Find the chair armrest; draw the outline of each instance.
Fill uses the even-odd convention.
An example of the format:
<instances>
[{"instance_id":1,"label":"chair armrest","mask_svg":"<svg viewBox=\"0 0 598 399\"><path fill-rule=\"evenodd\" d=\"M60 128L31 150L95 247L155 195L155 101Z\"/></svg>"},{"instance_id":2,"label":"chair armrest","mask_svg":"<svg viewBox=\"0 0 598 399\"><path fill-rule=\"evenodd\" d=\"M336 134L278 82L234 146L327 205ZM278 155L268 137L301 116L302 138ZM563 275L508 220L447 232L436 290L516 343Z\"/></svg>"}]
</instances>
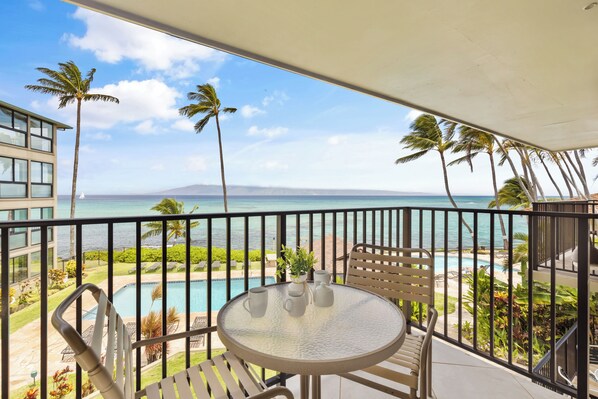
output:
<instances>
[{"instance_id":1,"label":"chair armrest","mask_svg":"<svg viewBox=\"0 0 598 399\"><path fill-rule=\"evenodd\" d=\"M288 388L280 386L277 386L264 391L258 394L248 397L248 399L269 399L274 398L278 396L283 396L287 399L294 399L294 396Z\"/></svg>"},{"instance_id":2,"label":"chair armrest","mask_svg":"<svg viewBox=\"0 0 598 399\"><path fill-rule=\"evenodd\" d=\"M170 341L189 337L202 334L209 333L217 331L217 326L212 326L173 334L137 341L132 344L132 349L135 349L149 345L166 342Z\"/></svg>"}]
</instances>

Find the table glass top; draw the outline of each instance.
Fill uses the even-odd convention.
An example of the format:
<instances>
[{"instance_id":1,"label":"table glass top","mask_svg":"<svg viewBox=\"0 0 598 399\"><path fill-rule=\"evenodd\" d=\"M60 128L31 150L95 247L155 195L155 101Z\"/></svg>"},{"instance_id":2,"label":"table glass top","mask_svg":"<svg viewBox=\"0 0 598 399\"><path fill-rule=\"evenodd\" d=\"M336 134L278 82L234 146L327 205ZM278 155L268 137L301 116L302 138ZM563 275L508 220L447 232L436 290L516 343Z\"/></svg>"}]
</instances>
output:
<instances>
[{"instance_id":1,"label":"table glass top","mask_svg":"<svg viewBox=\"0 0 598 399\"><path fill-rule=\"evenodd\" d=\"M268 306L265 316L261 318L253 318L243 306L246 294L240 296L230 302L220 311L218 323L219 332L226 334L228 340L263 355L292 360L309 361L333 361L362 356L373 353L396 342L404 333L405 321L400 309L385 299L362 290L342 285L331 285L334 291L334 305L326 308L316 307L313 303L308 305L304 315L297 318L291 317L283 308L283 303L287 298L288 284L268 286Z\"/></svg>"}]
</instances>

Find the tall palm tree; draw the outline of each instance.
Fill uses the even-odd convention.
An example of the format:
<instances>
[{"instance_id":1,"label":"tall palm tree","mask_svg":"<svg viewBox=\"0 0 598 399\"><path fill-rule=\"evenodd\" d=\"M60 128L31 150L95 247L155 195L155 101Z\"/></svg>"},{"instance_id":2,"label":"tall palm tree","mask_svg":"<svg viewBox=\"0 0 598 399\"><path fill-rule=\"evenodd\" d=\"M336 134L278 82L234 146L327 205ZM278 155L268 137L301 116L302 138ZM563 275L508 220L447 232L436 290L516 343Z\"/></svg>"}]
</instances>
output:
<instances>
[{"instance_id":1,"label":"tall palm tree","mask_svg":"<svg viewBox=\"0 0 598 399\"><path fill-rule=\"evenodd\" d=\"M499 190L498 193L498 201L491 201L488 206L490 208L496 207L497 204L510 206L510 209L528 208L531 204L524 191L524 187L521 186L519 182L522 181L525 186L529 187L529 183L526 178L520 176L519 180L515 177L507 179Z\"/></svg>"},{"instance_id":2,"label":"tall palm tree","mask_svg":"<svg viewBox=\"0 0 598 399\"><path fill-rule=\"evenodd\" d=\"M81 72L77 66L72 60L67 62L58 64L58 70L40 67L36 69L46 76L37 80L38 85L26 85L25 88L40 93L53 95L59 99L58 109L63 108L70 104L76 103L77 108L76 117L76 132L73 167L70 212L70 219L75 218L76 194L76 188L77 184L80 140L81 126L81 107L83 102L95 102L99 101L108 102L119 103L118 98L108 95L89 92L93 81L96 69L92 68L83 79ZM72 225L70 231L70 256L74 258L74 240L75 226Z\"/></svg>"},{"instance_id":3,"label":"tall palm tree","mask_svg":"<svg viewBox=\"0 0 598 399\"><path fill-rule=\"evenodd\" d=\"M180 202L173 198L164 198L157 204L151 208L163 215L176 215L185 214L184 206L184 202ZM177 239L186 236L186 225L184 220L168 220L166 224L167 226L167 241L173 238L176 244ZM143 234L141 238L145 239L149 237L157 236L162 234L162 221L154 221L152 222L145 223L145 227L149 228L149 230ZM194 228L198 226L199 222L190 222L190 227ZM196 204L189 213L190 214L194 212L198 207Z\"/></svg>"},{"instance_id":4,"label":"tall palm tree","mask_svg":"<svg viewBox=\"0 0 598 399\"><path fill-rule=\"evenodd\" d=\"M400 143L404 145L403 149L416 150L412 154L399 158L395 162L395 164L402 164L417 160L431 151L435 151L439 154L441 162L444 180L445 189L450 202L454 208L458 207L452 196L450 191L445 153L453 148L457 142L453 140L457 126L454 122L443 120L438 121L435 116L428 114L423 114L414 120L410 126L411 132L406 135L401 139ZM474 234L471 228L462 218L462 222L471 234Z\"/></svg>"},{"instance_id":5,"label":"tall palm tree","mask_svg":"<svg viewBox=\"0 0 598 399\"><path fill-rule=\"evenodd\" d=\"M494 135L463 125L459 126L459 139L456 145L453 149L454 153L465 152L465 155L449 163L448 166L461 163L466 161L469 165L473 173L473 160L478 154L483 153L487 154L489 158L491 169L491 174L494 193L496 205L496 209L500 210L500 205L498 197L498 189L496 177L496 173L494 159L494 154L496 150ZM502 236L504 248L508 250L508 240L506 234L506 229L502 215L499 214L499 220Z\"/></svg>"},{"instance_id":6,"label":"tall palm tree","mask_svg":"<svg viewBox=\"0 0 598 399\"><path fill-rule=\"evenodd\" d=\"M220 161L221 175L224 203L224 210L228 213L227 191L226 186L221 131L219 120L219 113L235 113L238 109L229 107L221 108L221 103L214 88L211 84L207 83L203 85L197 85L197 91L187 93L188 100L197 101L197 103L190 104L179 109L179 113L183 116L190 118L198 114L205 115L202 119L197 122L194 126L196 133L201 133L204 128L208 123L211 118L215 118L216 123L218 138Z\"/></svg>"},{"instance_id":7,"label":"tall palm tree","mask_svg":"<svg viewBox=\"0 0 598 399\"><path fill-rule=\"evenodd\" d=\"M525 176L521 176L516 167L511 157L510 156L509 151L512 147L512 140L506 140L502 141L497 137L494 138L500 150L501 157L498 163L499 166L502 166L506 162L508 163L512 171L515 178L518 182L521 189L527 198L527 201L530 203L535 201L535 193L533 193L528 184L523 180ZM524 175L526 172L526 168L524 167L524 171Z\"/></svg>"}]
</instances>

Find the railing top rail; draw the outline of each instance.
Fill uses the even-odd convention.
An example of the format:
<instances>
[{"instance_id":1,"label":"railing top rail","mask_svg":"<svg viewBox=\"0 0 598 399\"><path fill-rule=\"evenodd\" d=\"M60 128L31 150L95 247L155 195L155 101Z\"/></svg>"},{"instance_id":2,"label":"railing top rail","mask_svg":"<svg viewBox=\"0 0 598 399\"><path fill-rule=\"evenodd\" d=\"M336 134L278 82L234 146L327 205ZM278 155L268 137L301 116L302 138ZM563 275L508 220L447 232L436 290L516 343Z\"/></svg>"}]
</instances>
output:
<instances>
[{"instance_id":1,"label":"railing top rail","mask_svg":"<svg viewBox=\"0 0 598 399\"><path fill-rule=\"evenodd\" d=\"M23 220L5 221L0 222L0 228L37 227L45 227L102 224L112 223L117 224L156 221L181 220L199 220L271 216L290 216L329 213L358 212L370 211L409 210L439 212L453 212L459 214L469 213L478 214L491 214L546 217L552 217L582 219L598 219L598 214L586 214L566 212L558 212L486 209L468 208L424 207L402 206L398 207L387 207L337 208L310 210L289 210L271 211L215 213L168 215L158 215L103 217L62 219Z\"/></svg>"}]
</instances>

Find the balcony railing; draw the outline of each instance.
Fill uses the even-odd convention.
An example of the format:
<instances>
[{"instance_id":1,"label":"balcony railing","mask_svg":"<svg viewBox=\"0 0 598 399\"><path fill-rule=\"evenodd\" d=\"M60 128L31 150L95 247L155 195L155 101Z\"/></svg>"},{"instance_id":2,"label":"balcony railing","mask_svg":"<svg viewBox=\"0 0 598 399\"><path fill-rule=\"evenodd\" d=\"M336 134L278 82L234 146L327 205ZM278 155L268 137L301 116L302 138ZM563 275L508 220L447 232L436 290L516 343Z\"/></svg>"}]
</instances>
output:
<instances>
[{"instance_id":1,"label":"balcony railing","mask_svg":"<svg viewBox=\"0 0 598 399\"><path fill-rule=\"evenodd\" d=\"M39 397L46 399L51 388L47 376L64 366L56 364L54 333L48 326L48 316L65 292L90 279L104 287L111 301L127 282L133 291L127 302L135 328L134 340L142 340L141 323L147 309L141 308L147 294L141 284L149 279L162 283L162 302L154 306L162 312L162 335L168 334L166 316L170 297L179 301L183 332L192 331L193 314L201 314L210 330L205 338L204 354L209 358L217 349L218 342L213 323L219 305L254 284L265 285L275 274L265 258L268 253L280 255L281 245L303 246L316 252L319 268L328 268L340 284L347 268L347 255L353 243L364 242L394 246L427 248L436 259L436 304L440 317L435 333L437 337L563 393L588 398L588 350L594 331L590 331L590 245L594 245L590 227L596 220L596 215L587 213L506 211L443 208L388 207L382 208L333 209L303 211L251 212L187 215L0 222L1 278L1 373L2 399L11 398L10 393L25 385L30 371L14 365L15 348L25 347L34 355L39 377ZM41 273L39 281L39 303L10 314L9 279L9 229L18 227L39 228L41 241ZM49 229L64 230L75 225L75 284L50 296L47 260ZM548 267L548 283L536 282L540 260L556 259L559 228L565 225L574 232L574 240L567 245L578 247L574 287L563 288L557 284L557 267ZM165 234L160 237L152 260L159 263L161 273L152 275L142 270L145 254L142 237L147 222L161 222L163 230L168 230L168 221L184 221L185 237L178 247L170 248ZM558 382L556 343L577 322L577 389ZM140 348L136 353L136 379L138 387L149 378L145 371L152 367L161 368L161 376L174 372L166 347L161 347L161 358L147 367ZM425 314L420 305L404 311L414 327L425 329ZM80 332L91 309L79 300L72 315ZM132 244L134 249L133 261L125 269L116 259L124 255L115 249ZM184 366L189 367L195 354L190 337L183 337ZM79 367L75 367L74 389L76 398L82 397L84 377ZM183 262L177 270L169 271L169 257ZM547 353L549 357L540 374L533 369ZM527 233L530 245L514 239L516 233ZM84 252L103 261L88 261L84 275ZM234 270L230 262L240 256L242 270ZM205 281L205 291L192 286L193 280ZM200 259L206 262L206 270L192 270ZM183 283L183 290L169 288L168 281ZM222 260L222 272L211 267L214 260ZM285 376L276 376L271 382L284 382ZM525 268L519 258L526 258L531 267ZM22 312L35 313L27 321ZM263 376L272 376L271 372L262 370ZM545 267L557 264L543 262Z\"/></svg>"}]
</instances>

